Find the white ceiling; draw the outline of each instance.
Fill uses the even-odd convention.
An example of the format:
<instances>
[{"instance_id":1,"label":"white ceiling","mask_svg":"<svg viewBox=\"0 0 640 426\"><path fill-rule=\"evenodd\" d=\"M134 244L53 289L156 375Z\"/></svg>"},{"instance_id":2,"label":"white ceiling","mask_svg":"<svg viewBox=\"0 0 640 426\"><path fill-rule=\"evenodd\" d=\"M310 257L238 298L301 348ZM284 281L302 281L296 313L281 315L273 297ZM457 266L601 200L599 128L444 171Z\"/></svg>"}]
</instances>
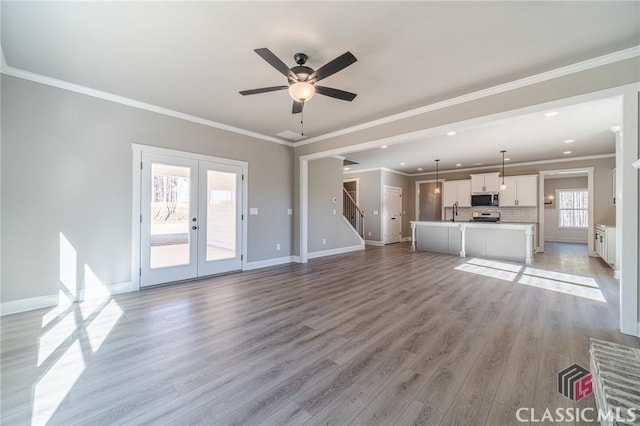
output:
<instances>
[{"instance_id":1,"label":"white ceiling","mask_svg":"<svg viewBox=\"0 0 640 426\"><path fill-rule=\"evenodd\" d=\"M315 69L348 50L359 59L356 63L323 81L324 85L358 93L358 97L350 103L316 95L305 108L305 135L312 137L577 62L640 44L640 2L268 2L20 2L2 1L2 48L9 66L271 136L285 130L300 131L299 116L291 116L291 101L285 91L242 97L238 90L285 84L284 77L253 52L254 48L267 47L292 67L295 52L309 54L308 65ZM488 154L502 147L480 143ZM477 161L490 161L486 156Z\"/></svg>"},{"instance_id":2,"label":"white ceiling","mask_svg":"<svg viewBox=\"0 0 640 426\"><path fill-rule=\"evenodd\" d=\"M480 127L468 128L451 127L439 135L427 139L363 151L344 154L346 159L360 163L350 166L350 172L367 169L383 167L411 174L435 171L435 159L440 159L439 170L466 169L501 164L501 150L506 150L507 164L563 158L571 158L615 153L614 135L610 128L621 124L622 107L620 98L610 98L557 109L518 116L503 120L483 123ZM447 131L456 131L455 135L447 135ZM557 114L552 116L546 116L547 112ZM569 144L564 142L568 140L575 140ZM572 152L564 155L565 150Z\"/></svg>"}]
</instances>

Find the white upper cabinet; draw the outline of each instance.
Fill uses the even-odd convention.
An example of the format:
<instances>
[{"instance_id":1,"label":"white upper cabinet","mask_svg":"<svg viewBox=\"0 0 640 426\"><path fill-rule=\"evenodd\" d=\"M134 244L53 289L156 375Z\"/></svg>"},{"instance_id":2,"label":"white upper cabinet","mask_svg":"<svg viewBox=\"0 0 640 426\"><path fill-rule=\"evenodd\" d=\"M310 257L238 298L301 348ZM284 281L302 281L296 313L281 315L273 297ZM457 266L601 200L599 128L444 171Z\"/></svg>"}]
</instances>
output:
<instances>
[{"instance_id":1,"label":"white upper cabinet","mask_svg":"<svg viewBox=\"0 0 640 426\"><path fill-rule=\"evenodd\" d=\"M494 172L490 173L476 174L471 175L471 194L494 193L498 193L500 185L500 178L498 172Z\"/></svg>"},{"instance_id":2,"label":"white upper cabinet","mask_svg":"<svg viewBox=\"0 0 640 426\"><path fill-rule=\"evenodd\" d=\"M537 206L537 187L538 175L525 175L523 176L509 176L504 178L506 189L500 190L499 199L499 205L502 207L514 206L523 207L533 207Z\"/></svg>"},{"instance_id":3,"label":"white upper cabinet","mask_svg":"<svg viewBox=\"0 0 640 426\"><path fill-rule=\"evenodd\" d=\"M443 187L443 195L442 202L444 207L449 207L457 202L459 207L471 207L471 180L455 180L453 181L445 181Z\"/></svg>"}]
</instances>

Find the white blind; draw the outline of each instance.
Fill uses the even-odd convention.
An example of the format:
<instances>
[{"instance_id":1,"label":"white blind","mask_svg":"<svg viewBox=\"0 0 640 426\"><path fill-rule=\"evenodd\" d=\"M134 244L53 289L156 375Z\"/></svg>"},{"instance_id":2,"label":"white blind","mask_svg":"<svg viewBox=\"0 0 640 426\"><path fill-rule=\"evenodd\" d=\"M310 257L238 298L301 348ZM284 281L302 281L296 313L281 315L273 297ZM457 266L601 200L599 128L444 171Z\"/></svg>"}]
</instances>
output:
<instances>
[{"instance_id":1,"label":"white blind","mask_svg":"<svg viewBox=\"0 0 640 426\"><path fill-rule=\"evenodd\" d=\"M581 189L577 190L558 190L557 204L558 206L558 226L568 228L584 228L588 227L588 191L585 189Z\"/></svg>"}]
</instances>

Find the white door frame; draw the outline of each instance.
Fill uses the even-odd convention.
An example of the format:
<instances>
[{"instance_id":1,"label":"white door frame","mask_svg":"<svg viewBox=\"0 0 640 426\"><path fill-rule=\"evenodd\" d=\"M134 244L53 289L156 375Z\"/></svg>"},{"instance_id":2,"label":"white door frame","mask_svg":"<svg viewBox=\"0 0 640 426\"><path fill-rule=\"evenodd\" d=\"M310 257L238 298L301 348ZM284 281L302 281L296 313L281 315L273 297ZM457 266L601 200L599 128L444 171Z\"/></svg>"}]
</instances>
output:
<instances>
[{"instance_id":1,"label":"white door frame","mask_svg":"<svg viewBox=\"0 0 640 426\"><path fill-rule=\"evenodd\" d=\"M597 256L593 243L594 237L594 167L586 167L582 168L564 169L539 171L538 210L538 252L544 252L544 236L545 226L544 211L545 207L544 202L545 179L550 178L554 175L562 176L563 174L585 172L587 173L588 205L588 213L589 223L587 232L588 252L589 256Z\"/></svg>"},{"instance_id":2,"label":"white door frame","mask_svg":"<svg viewBox=\"0 0 640 426\"><path fill-rule=\"evenodd\" d=\"M247 259L247 248L248 172L248 163L243 161L227 159L223 158L189 152L146 145L132 143L133 158L132 165L132 229L131 264L132 290L140 290L140 275L141 261L140 254L141 218L141 204L142 152L149 153L158 154L217 163L233 165L242 167L243 176L242 185L243 196L242 199L242 214L244 219L242 222L242 245L240 249L242 257L242 269L246 269Z\"/></svg>"},{"instance_id":3,"label":"white door frame","mask_svg":"<svg viewBox=\"0 0 640 426\"><path fill-rule=\"evenodd\" d=\"M415 197L414 202L415 210L414 215L415 221L419 221L419 188L420 184L427 183L432 183L439 182L443 184L445 180L444 178L438 178L440 179L420 180L415 182L415 188L414 193ZM444 217L444 206L442 202L441 211L441 218ZM443 191L442 184L441 186L441 197Z\"/></svg>"},{"instance_id":4,"label":"white door frame","mask_svg":"<svg viewBox=\"0 0 640 426\"><path fill-rule=\"evenodd\" d=\"M360 194L359 183L359 178L357 177L355 178L343 178L343 183L354 182L356 183L356 197L355 201L358 206L359 207L360 207L359 198Z\"/></svg>"},{"instance_id":5,"label":"white door frame","mask_svg":"<svg viewBox=\"0 0 640 426\"><path fill-rule=\"evenodd\" d=\"M400 192L401 204L400 211L401 209L400 233L401 231L400 243L402 240L402 228L403 224L404 216L402 208L403 202L402 198L403 194L402 187L398 187L390 185L382 185L381 200L382 207L381 212L381 218L382 242L387 245L387 230L388 222L386 219L387 214L384 196L386 189L398 190Z\"/></svg>"}]
</instances>

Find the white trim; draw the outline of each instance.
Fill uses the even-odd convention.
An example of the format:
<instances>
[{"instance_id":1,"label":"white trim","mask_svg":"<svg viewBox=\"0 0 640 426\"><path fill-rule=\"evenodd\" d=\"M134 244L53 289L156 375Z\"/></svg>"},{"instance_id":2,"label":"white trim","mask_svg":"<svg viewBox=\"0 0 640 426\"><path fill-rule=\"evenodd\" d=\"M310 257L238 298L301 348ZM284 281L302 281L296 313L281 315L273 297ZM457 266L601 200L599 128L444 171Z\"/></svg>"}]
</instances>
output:
<instances>
[{"instance_id":1,"label":"white trim","mask_svg":"<svg viewBox=\"0 0 640 426\"><path fill-rule=\"evenodd\" d=\"M297 263L303 263L300 256L294 256L296 255L290 257L292 257L292 262Z\"/></svg>"},{"instance_id":2,"label":"white trim","mask_svg":"<svg viewBox=\"0 0 640 426\"><path fill-rule=\"evenodd\" d=\"M544 202L545 188L545 179L547 175L570 172L572 173L587 172L588 208L588 212L589 224L587 230L587 236L588 252L589 256L595 256L595 250L593 241L594 237L594 179L595 167L584 167L582 168L550 170L539 171L538 194L538 224L537 230L539 237L539 252L544 252L545 238L545 206Z\"/></svg>"},{"instance_id":3,"label":"white trim","mask_svg":"<svg viewBox=\"0 0 640 426\"><path fill-rule=\"evenodd\" d=\"M341 254L347 253L355 251L364 250L365 247L363 243L362 245L352 246L333 249L318 251L308 253L307 258L309 259L313 259L332 255Z\"/></svg>"},{"instance_id":4,"label":"white trim","mask_svg":"<svg viewBox=\"0 0 640 426\"><path fill-rule=\"evenodd\" d=\"M243 265L243 271L247 271L252 270L269 267L285 264L289 264L294 262L293 256L285 256L283 257L266 259L257 261L247 262Z\"/></svg>"},{"instance_id":5,"label":"white trim","mask_svg":"<svg viewBox=\"0 0 640 426\"><path fill-rule=\"evenodd\" d=\"M506 92L568 75L632 58L640 55L640 46L633 47L576 63L502 84L438 102L389 116L311 138L295 144L296 147L305 145L385 124L433 111L446 108L471 101Z\"/></svg>"},{"instance_id":6,"label":"white trim","mask_svg":"<svg viewBox=\"0 0 640 426\"><path fill-rule=\"evenodd\" d=\"M60 302L59 294L42 296L15 300L1 303L0 306L0 316L4 316L24 312L40 309L58 306ZM136 290L133 286L132 282L121 283L100 287L101 290L106 289L110 295L114 295L128 293ZM92 300L105 297L104 292L99 290L96 294L85 289L81 293L80 298L76 301L66 303L70 305L76 303L88 300Z\"/></svg>"},{"instance_id":7,"label":"white trim","mask_svg":"<svg viewBox=\"0 0 640 426\"><path fill-rule=\"evenodd\" d=\"M616 253L616 266L619 265L620 273L620 331L626 334L639 335L640 331L637 326L640 314L639 301L640 272L638 266L639 248L639 196L638 171L630 165L633 160L639 158L639 134L638 130L640 107L638 99L638 93L640 89L626 90L623 94L623 117L617 153L616 166L616 177L621 174L620 180L621 188L616 188L616 192L620 195L617 199L616 214L620 220L616 221L616 237L620 239L620 253Z\"/></svg>"},{"instance_id":8,"label":"white trim","mask_svg":"<svg viewBox=\"0 0 640 426\"><path fill-rule=\"evenodd\" d=\"M616 157L614 152L610 154L602 154L578 157L562 158L545 160L541 160L526 162L505 164L505 168L521 167L523 166L536 165L560 163L570 162L591 160ZM471 171L492 169L501 168L502 164L498 164L494 165L491 165L468 168L462 168L443 170L438 171L440 174L447 173L454 173L467 171ZM431 172L418 173L409 175L410 177L428 175L435 175L435 171ZM575 176L567 176L571 178Z\"/></svg>"},{"instance_id":9,"label":"white trim","mask_svg":"<svg viewBox=\"0 0 640 426\"><path fill-rule=\"evenodd\" d=\"M637 160L632 163L632 166L637 169L640 169L640 159Z\"/></svg>"},{"instance_id":10,"label":"white trim","mask_svg":"<svg viewBox=\"0 0 640 426\"><path fill-rule=\"evenodd\" d=\"M308 259L308 161L302 157L300 157L299 171L300 175L299 183L300 187L300 214L299 225L300 229L299 250L300 263L307 263Z\"/></svg>"},{"instance_id":11,"label":"white trim","mask_svg":"<svg viewBox=\"0 0 640 426\"><path fill-rule=\"evenodd\" d=\"M219 163L241 167L245 179L241 181L243 195L241 213L244 218L242 225L241 269L244 270L248 262L247 250L248 246L248 183L249 179L248 172L248 162L196 153L191 152L132 143L132 224L132 266L131 270L132 282L132 290L140 290L140 270L141 266L140 251L140 234L141 230L140 219L142 213L141 204L141 185L142 171L140 166L142 161L142 153L158 154L209 162Z\"/></svg>"},{"instance_id":12,"label":"white trim","mask_svg":"<svg viewBox=\"0 0 640 426\"><path fill-rule=\"evenodd\" d=\"M341 216L346 225L350 228L353 233L358 239L360 241L360 245L363 246L365 245L365 240L359 235L357 231L346 218L345 219L344 215Z\"/></svg>"},{"instance_id":13,"label":"white trim","mask_svg":"<svg viewBox=\"0 0 640 426\"><path fill-rule=\"evenodd\" d=\"M394 145L409 142L440 135L452 126L469 128L476 126L485 125L494 121L507 119L527 114L545 111L556 108L560 108L586 102L618 96L627 91L640 90L640 83L632 83L625 85L586 93L543 103L477 117L456 122L391 136L383 138L313 153L307 154L300 157L309 160L319 159L336 155L346 154L368 150L374 148L378 148L383 145Z\"/></svg>"},{"instance_id":14,"label":"white trim","mask_svg":"<svg viewBox=\"0 0 640 426\"><path fill-rule=\"evenodd\" d=\"M403 237L401 238L401 242L410 242L412 241L412 237L408 236L410 237Z\"/></svg>"},{"instance_id":15,"label":"white trim","mask_svg":"<svg viewBox=\"0 0 640 426\"><path fill-rule=\"evenodd\" d=\"M157 113L254 138L292 147L298 147L403 119L498 94L602 66L640 56L640 45L629 48L516 80L410 110L314 137L296 143L221 123L162 107L80 85L12 67L7 64L2 50L2 63L0 69L1 73L7 75L93 97ZM451 127L452 123L441 127L446 130Z\"/></svg>"},{"instance_id":16,"label":"white trim","mask_svg":"<svg viewBox=\"0 0 640 426\"><path fill-rule=\"evenodd\" d=\"M441 182L444 183L445 179L432 179L426 180L415 181L414 194L414 217L417 222L419 219L419 214L420 202L419 197L420 193L419 192L419 188L420 184L427 183ZM444 219L445 207L443 203L441 203L441 219Z\"/></svg>"},{"instance_id":17,"label":"white trim","mask_svg":"<svg viewBox=\"0 0 640 426\"><path fill-rule=\"evenodd\" d=\"M365 240L365 243L366 245L379 246L381 247L385 245L386 244L382 241L372 240Z\"/></svg>"},{"instance_id":18,"label":"white trim","mask_svg":"<svg viewBox=\"0 0 640 426\"><path fill-rule=\"evenodd\" d=\"M0 303L0 316L4 316L33 310L57 306L59 302L59 295L55 295L43 296L28 298Z\"/></svg>"},{"instance_id":19,"label":"white trim","mask_svg":"<svg viewBox=\"0 0 640 426\"><path fill-rule=\"evenodd\" d=\"M547 242L568 243L584 244L588 244L588 243L587 239L581 238L572 238L552 236L553 237L545 238L546 243ZM584 229L585 232L588 229Z\"/></svg>"},{"instance_id":20,"label":"white trim","mask_svg":"<svg viewBox=\"0 0 640 426\"><path fill-rule=\"evenodd\" d=\"M2 70L2 74L73 92L139 109L164 115L218 129L231 132L258 139L291 147L295 145L294 143L248 130L228 125L211 120L170 109L114 94L35 73L15 68L7 65L3 65Z\"/></svg>"},{"instance_id":21,"label":"white trim","mask_svg":"<svg viewBox=\"0 0 640 426\"><path fill-rule=\"evenodd\" d=\"M393 242L387 242L387 220L385 220L386 216L387 216L385 200L384 198L385 190L389 189L393 190L397 190L400 192L401 204L401 212L403 212L402 205L404 200L402 199L403 195L403 188L391 185L385 185L382 185L381 198L381 223L382 237L385 244L389 244ZM404 214L401 213L400 237L400 241L402 241L402 230L404 219Z\"/></svg>"},{"instance_id":22,"label":"white trim","mask_svg":"<svg viewBox=\"0 0 640 426\"><path fill-rule=\"evenodd\" d=\"M343 188L345 183L355 182L356 184L356 197L355 201L357 206L360 207L360 203L359 199L360 199L359 177L355 177L357 178L349 178L343 179Z\"/></svg>"}]
</instances>

